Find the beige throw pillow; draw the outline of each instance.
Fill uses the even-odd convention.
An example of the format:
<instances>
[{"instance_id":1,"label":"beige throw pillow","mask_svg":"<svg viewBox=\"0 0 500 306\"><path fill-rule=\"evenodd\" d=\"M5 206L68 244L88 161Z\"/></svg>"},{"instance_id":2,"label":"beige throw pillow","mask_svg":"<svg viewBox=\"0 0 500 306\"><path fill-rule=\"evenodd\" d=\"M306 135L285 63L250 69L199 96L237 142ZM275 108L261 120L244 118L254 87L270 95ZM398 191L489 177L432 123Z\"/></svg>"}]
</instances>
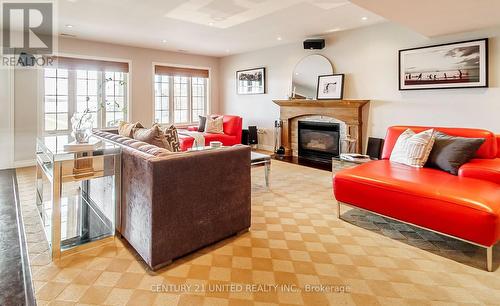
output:
<instances>
[{"instance_id":1,"label":"beige throw pillow","mask_svg":"<svg viewBox=\"0 0 500 306\"><path fill-rule=\"evenodd\" d=\"M119 123L118 130L118 134L121 136L132 138L134 130L139 128L143 128L142 124L138 122L134 123L124 122L126 121L120 121Z\"/></svg>"},{"instance_id":2,"label":"beige throw pillow","mask_svg":"<svg viewBox=\"0 0 500 306\"><path fill-rule=\"evenodd\" d=\"M410 129L408 129L402 133L397 140L390 157L390 161L404 164L409 166L421 168L426 163L432 149L435 139L435 129L430 129L417 134Z\"/></svg>"},{"instance_id":3,"label":"beige throw pillow","mask_svg":"<svg viewBox=\"0 0 500 306\"><path fill-rule=\"evenodd\" d=\"M224 134L223 127L223 118L222 116L216 117L207 116L206 120L205 129L204 133Z\"/></svg>"},{"instance_id":4,"label":"beige throw pillow","mask_svg":"<svg viewBox=\"0 0 500 306\"><path fill-rule=\"evenodd\" d=\"M150 129L144 128L135 129L133 133L133 138L140 141L162 148L169 149L166 144L165 136L159 125L155 124Z\"/></svg>"}]
</instances>

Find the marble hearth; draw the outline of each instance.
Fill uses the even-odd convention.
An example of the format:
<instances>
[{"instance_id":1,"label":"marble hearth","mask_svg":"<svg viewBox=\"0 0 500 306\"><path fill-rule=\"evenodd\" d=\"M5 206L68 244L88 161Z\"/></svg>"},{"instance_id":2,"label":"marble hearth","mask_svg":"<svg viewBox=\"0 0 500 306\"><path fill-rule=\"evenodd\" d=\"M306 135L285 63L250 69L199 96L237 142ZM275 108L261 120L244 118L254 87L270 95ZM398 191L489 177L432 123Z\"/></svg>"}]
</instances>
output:
<instances>
[{"instance_id":1,"label":"marble hearth","mask_svg":"<svg viewBox=\"0 0 500 306\"><path fill-rule=\"evenodd\" d=\"M273 102L280 106L280 119L282 122L281 144L285 147L285 155L292 156L298 156L298 141L297 137L298 125L298 121L310 121L329 122L340 123L341 142L344 143L345 138L350 138L356 141L354 150L358 153L362 153L362 130L363 106L369 103L369 100L274 100ZM346 153L346 147L344 146L341 151Z\"/></svg>"}]
</instances>

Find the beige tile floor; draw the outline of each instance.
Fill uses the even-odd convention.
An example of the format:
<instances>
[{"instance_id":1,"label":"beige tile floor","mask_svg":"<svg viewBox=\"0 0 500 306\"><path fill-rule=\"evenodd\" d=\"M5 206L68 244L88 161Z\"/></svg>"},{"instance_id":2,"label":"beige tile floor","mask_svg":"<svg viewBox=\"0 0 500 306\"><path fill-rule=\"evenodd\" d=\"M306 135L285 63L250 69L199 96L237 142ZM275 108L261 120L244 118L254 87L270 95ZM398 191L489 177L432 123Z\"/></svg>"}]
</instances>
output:
<instances>
[{"instance_id":1,"label":"beige tile floor","mask_svg":"<svg viewBox=\"0 0 500 306\"><path fill-rule=\"evenodd\" d=\"M472 258L476 265L464 264L445 256L419 248L337 219L336 214L336 202L332 196L331 173L280 162L273 160L270 190L265 188L262 168L252 169L252 226L249 232L223 241L177 260L172 265L155 272L148 270L132 249L119 239L110 244L51 263L47 255L47 247L35 209L34 168L18 169L18 182L37 301L39 305L281 305L441 305L500 304L500 284L499 251L495 252L495 272L488 273L482 267L485 253L479 249Z\"/></svg>"}]
</instances>

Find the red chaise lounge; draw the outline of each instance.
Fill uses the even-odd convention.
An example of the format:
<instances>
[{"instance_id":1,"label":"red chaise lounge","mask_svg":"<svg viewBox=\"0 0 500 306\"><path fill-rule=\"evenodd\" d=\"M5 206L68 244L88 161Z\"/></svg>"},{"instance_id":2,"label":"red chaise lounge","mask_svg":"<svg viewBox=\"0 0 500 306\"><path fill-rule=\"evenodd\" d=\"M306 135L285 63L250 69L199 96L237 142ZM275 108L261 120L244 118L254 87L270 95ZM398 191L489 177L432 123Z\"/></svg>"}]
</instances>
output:
<instances>
[{"instance_id":1,"label":"red chaise lounge","mask_svg":"<svg viewBox=\"0 0 500 306\"><path fill-rule=\"evenodd\" d=\"M338 215L340 219L340 209L342 204L362 209L465 241L487 249L487 269L492 272L493 254L493 247L500 239L500 136L495 136L492 132L478 129L448 128L434 128L444 133L455 136L478 138L485 138L485 142L476 153L476 157L461 167L457 177L441 170L426 168L415 168L389 161L392 150L400 134L409 127L417 133L430 128L427 127L395 126L388 129L382 154L382 159L338 172L333 179L334 194L338 204Z\"/></svg>"},{"instance_id":2,"label":"red chaise lounge","mask_svg":"<svg viewBox=\"0 0 500 306\"><path fill-rule=\"evenodd\" d=\"M205 140L205 145L209 145L211 141L220 141L225 146L231 146L237 144L241 144L242 132L242 118L238 116L227 115L223 115L223 128L224 134L203 133ZM179 137L180 147L181 151L185 151L192 147L194 140L194 138L186 135L182 135L182 132L180 132ZM191 126L187 128L190 131L197 131L199 127L195 126Z\"/></svg>"}]
</instances>

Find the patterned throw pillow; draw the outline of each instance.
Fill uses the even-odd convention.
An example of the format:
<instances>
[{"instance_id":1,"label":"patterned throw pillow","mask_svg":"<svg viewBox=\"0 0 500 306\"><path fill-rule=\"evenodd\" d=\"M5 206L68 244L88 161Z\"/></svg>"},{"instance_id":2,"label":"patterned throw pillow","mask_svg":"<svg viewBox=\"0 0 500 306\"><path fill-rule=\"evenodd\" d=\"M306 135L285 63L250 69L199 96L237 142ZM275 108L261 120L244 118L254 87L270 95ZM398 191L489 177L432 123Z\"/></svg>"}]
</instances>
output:
<instances>
[{"instance_id":1,"label":"patterned throw pillow","mask_svg":"<svg viewBox=\"0 0 500 306\"><path fill-rule=\"evenodd\" d=\"M140 141L156 146L160 148L164 148L169 149L166 145L165 135L164 134L159 125L155 124L150 129L144 128L139 128L134 130L133 134L133 138L136 140Z\"/></svg>"},{"instance_id":2,"label":"patterned throw pillow","mask_svg":"<svg viewBox=\"0 0 500 306\"><path fill-rule=\"evenodd\" d=\"M139 128L143 128L142 124L138 122L134 123L124 122L126 121L120 121L119 123L118 130L118 134L122 136L132 138L134 130Z\"/></svg>"},{"instance_id":3,"label":"patterned throw pillow","mask_svg":"<svg viewBox=\"0 0 500 306\"><path fill-rule=\"evenodd\" d=\"M222 134L224 134L223 127L223 117L221 116L217 117L207 116L206 121L205 129L205 133Z\"/></svg>"},{"instance_id":4,"label":"patterned throw pillow","mask_svg":"<svg viewBox=\"0 0 500 306\"><path fill-rule=\"evenodd\" d=\"M435 139L435 129L430 129L417 134L410 129L408 129L400 135L394 147L390 157L390 161L404 164L409 166L421 168L425 165L433 146Z\"/></svg>"},{"instance_id":5,"label":"patterned throw pillow","mask_svg":"<svg viewBox=\"0 0 500 306\"><path fill-rule=\"evenodd\" d=\"M165 129L164 132L165 138L166 148L172 152L178 152L180 151L180 147L178 134L177 130L174 125L171 125Z\"/></svg>"}]
</instances>

